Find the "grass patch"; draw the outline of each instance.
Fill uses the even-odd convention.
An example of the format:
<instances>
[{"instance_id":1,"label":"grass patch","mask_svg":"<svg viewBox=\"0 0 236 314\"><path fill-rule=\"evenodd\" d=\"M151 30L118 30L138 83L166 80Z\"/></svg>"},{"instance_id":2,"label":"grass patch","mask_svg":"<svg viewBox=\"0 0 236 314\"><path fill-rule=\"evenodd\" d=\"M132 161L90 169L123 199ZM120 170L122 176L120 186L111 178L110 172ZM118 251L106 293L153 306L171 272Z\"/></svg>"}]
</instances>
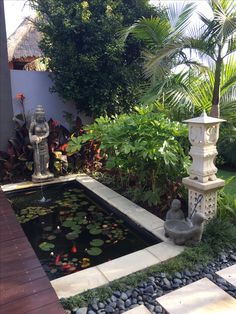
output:
<instances>
[{"instance_id":1,"label":"grass patch","mask_svg":"<svg viewBox=\"0 0 236 314\"><path fill-rule=\"evenodd\" d=\"M229 195L234 196L235 201L236 199L236 172L223 170L218 170L217 176L222 179L226 180L226 184L224 188L224 192Z\"/></svg>"},{"instance_id":2,"label":"grass patch","mask_svg":"<svg viewBox=\"0 0 236 314\"><path fill-rule=\"evenodd\" d=\"M84 293L65 299L61 299L61 302L64 308L68 309L72 309L75 307L81 307L86 306L91 303L95 299L104 300L111 296L113 292L117 290L122 291L136 287L139 283L148 279L148 277L163 272L170 276L177 271L181 271L185 269L194 270L197 265L207 265L207 263L213 260L221 251L229 249L236 246L236 225L226 218L223 219L217 218L210 221L206 226L202 241L197 246L188 248L178 256L165 262L153 266L147 269L130 275L115 281L105 286L84 292Z\"/></svg>"}]
</instances>

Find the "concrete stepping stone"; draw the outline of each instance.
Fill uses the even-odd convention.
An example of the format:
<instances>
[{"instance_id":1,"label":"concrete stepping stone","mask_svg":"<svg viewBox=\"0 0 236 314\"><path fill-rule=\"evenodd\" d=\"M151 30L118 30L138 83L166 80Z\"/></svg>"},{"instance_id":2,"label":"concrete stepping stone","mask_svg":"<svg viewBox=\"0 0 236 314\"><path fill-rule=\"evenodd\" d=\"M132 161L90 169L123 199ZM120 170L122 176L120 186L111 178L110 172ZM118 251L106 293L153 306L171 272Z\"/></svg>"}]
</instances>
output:
<instances>
[{"instance_id":1,"label":"concrete stepping stone","mask_svg":"<svg viewBox=\"0 0 236 314\"><path fill-rule=\"evenodd\" d=\"M195 282L165 295L156 299L159 304L170 314L232 314L236 314L236 300L231 296L221 289L207 278L204 278Z\"/></svg>"},{"instance_id":2,"label":"concrete stepping stone","mask_svg":"<svg viewBox=\"0 0 236 314\"><path fill-rule=\"evenodd\" d=\"M220 270L221 271L216 272L216 274L223 278L228 282L233 285L236 286L236 264L234 265L233 265L224 269ZM236 311L235 312L236 314Z\"/></svg>"},{"instance_id":3,"label":"concrete stepping stone","mask_svg":"<svg viewBox=\"0 0 236 314\"><path fill-rule=\"evenodd\" d=\"M138 306L132 309L125 312L125 314L151 314L151 312L143 305L139 305L141 306Z\"/></svg>"}]
</instances>

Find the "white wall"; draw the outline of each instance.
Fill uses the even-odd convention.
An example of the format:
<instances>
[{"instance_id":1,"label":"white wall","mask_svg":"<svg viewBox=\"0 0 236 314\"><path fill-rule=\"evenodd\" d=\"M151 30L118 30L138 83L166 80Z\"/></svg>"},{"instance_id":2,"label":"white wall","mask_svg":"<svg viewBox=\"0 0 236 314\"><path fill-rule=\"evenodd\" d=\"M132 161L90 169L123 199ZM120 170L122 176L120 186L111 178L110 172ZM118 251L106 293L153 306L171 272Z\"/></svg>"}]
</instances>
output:
<instances>
[{"instance_id":1,"label":"white wall","mask_svg":"<svg viewBox=\"0 0 236 314\"><path fill-rule=\"evenodd\" d=\"M49 89L52 85L52 82L49 76L48 72L33 71L11 70L11 81L13 104L13 109L14 115L22 112L22 110L18 100L16 98L16 94L21 93L26 97L24 101L26 114L33 114L37 105L42 105L45 111L47 120L51 118L58 121L64 126L68 127L67 123L63 117L63 110L73 114L75 119L77 115L76 107L71 103L66 103L62 101L56 93L50 93ZM91 118L88 117L82 114L78 114L82 120L83 124L91 123Z\"/></svg>"}]
</instances>

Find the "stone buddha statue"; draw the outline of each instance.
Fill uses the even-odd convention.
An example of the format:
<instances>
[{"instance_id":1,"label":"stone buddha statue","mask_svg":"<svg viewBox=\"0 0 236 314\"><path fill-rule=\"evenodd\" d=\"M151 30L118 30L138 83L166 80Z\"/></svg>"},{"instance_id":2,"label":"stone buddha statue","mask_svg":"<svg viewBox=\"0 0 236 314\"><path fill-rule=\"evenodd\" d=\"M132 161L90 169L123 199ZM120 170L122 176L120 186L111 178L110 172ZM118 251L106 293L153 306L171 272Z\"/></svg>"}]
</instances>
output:
<instances>
[{"instance_id":1,"label":"stone buddha statue","mask_svg":"<svg viewBox=\"0 0 236 314\"><path fill-rule=\"evenodd\" d=\"M33 146L34 154L34 172L32 176L32 182L42 182L47 181L53 178L55 176L48 171L49 163L49 157L47 137L49 136L49 127L45 117L45 113L43 107L40 105L36 107L34 117L30 125L29 132L29 137L30 141Z\"/></svg>"}]
</instances>

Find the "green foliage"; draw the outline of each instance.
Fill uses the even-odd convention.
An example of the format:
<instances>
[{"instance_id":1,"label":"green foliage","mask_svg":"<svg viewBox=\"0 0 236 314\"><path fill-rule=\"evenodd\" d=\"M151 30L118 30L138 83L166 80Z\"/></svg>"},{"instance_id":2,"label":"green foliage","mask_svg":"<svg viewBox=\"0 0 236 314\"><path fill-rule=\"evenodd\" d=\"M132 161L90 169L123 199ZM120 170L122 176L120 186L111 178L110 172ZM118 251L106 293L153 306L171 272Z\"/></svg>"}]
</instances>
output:
<instances>
[{"instance_id":1,"label":"green foliage","mask_svg":"<svg viewBox=\"0 0 236 314\"><path fill-rule=\"evenodd\" d=\"M236 172L234 171L230 171L219 169L217 173L217 176L222 179L226 180L224 189L223 191L227 194L229 194L235 197L236 199Z\"/></svg>"},{"instance_id":2,"label":"green foliage","mask_svg":"<svg viewBox=\"0 0 236 314\"><path fill-rule=\"evenodd\" d=\"M174 258L160 264L155 265L146 269L127 276L113 282L108 285L101 288L91 290L67 299L61 299L61 302L65 309L71 309L78 306L82 307L92 303L94 299L102 301L105 300L112 295L112 292L117 290L122 291L136 287L141 282L148 279L149 276L156 276L162 272L165 272L167 276L172 274L177 271L190 270L194 270L198 264L207 265L207 263L211 261L221 252L228 249L236 247L236 225L232 223L227 219L222 219L216 218L207 224L204 232L202 241L195 247L186 248L183 253Z\"/></svg>"},{"instance_id":3,"label":"green foliage","mask_svg":"<svg viewBox=\"0 0 236 314\"><path fill-rule=\"evenodd\" d=\"M87 252L89 255L93 256L97 256L101 254L102 253L102 249L101 249L98 247L92 247L88 249Z\"/></svg>"},{"instance_id":4,"label":"green foliage","mask_svg":"<svg viewBox=\"0 0 236 314\"><path fill-rule=\"evenodd\" d=\"M230 249L235 246L236 240L236 227L235 223L231 222L230 219L224 218L215 218L210 221L206 227L206 232L203 239L206 244L211 248L211 250L214 254L214 255L221 251L225 250Z\"/></svg>"},{"instance_id":5,"label":"green foliage","mask_svg":"<svg viewBox=\"0 0 236 314\"><path fill-rule=\"evenodd\" d=\"M143 16L147 17L156 16L157 10L150 6L147 0L126 1L122 0L93 0L89 1L59 0L30 0L31 5L39 12L39 18L37 22L38 28L44 35L40 46L45 55L49 60L49 67L53 72L54 89L66 100L73 100L77 105L79 110L97 116L104 113L110 114L129 110L132 105L136 103L142 82L141 66L138 60L140 56L140 41L131 38L124 47L120 42L117 34L122 27L130 25Z\"/></svg>"},{"instance_id":6,"label":"green foliage","mask_svg":"<svg viewBox=\"0 0 236 314\"><path fill-rule=\"evenodd\" d=\"M221 127L219 140L217 146L219 155L221 156L223 160L223 164L225 164L236 169L236 125L234 124L229 124L227 123ZM236 105L236 100L235 103Z\"/></svg>"},{"instance_id":7,"label":"green foliage","mask_svg":"<svg viewBox=\"0 0 236 314\"><path fill-rule=\"evenodd\" d=\"M148 110L135 108L138 112L129 115L124 114L110 118L106 117L97 118L95 123L87 127L87 133L80 137L69 142L68 151L73 152L77 149L80 150L81 145L93 140L100 144L101 154L106 160L106 166L117 174L116 182L124 187L131 187L133 191L137 190L140 200L147 201L150 205L160 203L161 197L167 194L173 183L181 179L186 172L189 160L187 156L188 145L187 136L187 127L177 122L172 122L163 115L151 112Z\"/></svg>"},{"instance_id":8,"label":"green foliage","mask_svg":"<svg viewBox=\"0 0 236 314\"><path fill-rule=\"evenodd\" d=\"M217 207L217 214L220 218L224 218L229 217L231 220L236 222L236 194L233 195L227 194L223 191L221 191L218 193L218 197L217 202L218 202Z\"/></svg>"},{"instance_id":9,"label":"green foliage","mask_svg":"<svg viewBox=\"0 0 236 314\"><path fill-rule=\"evenodd\" d=\"M7 152L0 151L0 182L8 182L30 178L33 171L33 149L29 139L28 123L23 115L21 114L14 117L15 125L15 135L8 140ZM74 154L67 154L66 149L68 140L71 134L64 126L60 125L57 121L51 119L48 121L49 127L49 133L48 142L50 159L49 166L50 170L56 175L69 174L67 173L78 171L81 156ZM77 127L74 127L73 132L79 134Z\"/></svg>"},{"instance_id":10,"label":"green foliage","mask_svg":"<svg viewBox=\"0 0 236 314\"><path fill-rule=\"evenodd\" d=\"M55 246L54 244L47 242L43 242L39 244L39 248L44 251L48 251L52 250Z\"/></svg>"}]
</instances>

